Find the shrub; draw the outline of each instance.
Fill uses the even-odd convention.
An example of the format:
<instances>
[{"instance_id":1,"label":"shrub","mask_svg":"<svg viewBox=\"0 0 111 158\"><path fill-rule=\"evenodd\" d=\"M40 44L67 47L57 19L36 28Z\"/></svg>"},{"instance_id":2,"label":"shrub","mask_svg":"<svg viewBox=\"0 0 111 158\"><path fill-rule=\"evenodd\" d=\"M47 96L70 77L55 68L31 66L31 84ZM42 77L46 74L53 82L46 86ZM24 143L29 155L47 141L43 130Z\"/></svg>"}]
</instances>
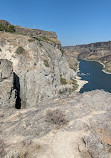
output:
<instances>
[{"instance_id":1,"label":"shrub","mask_svg":"<svg viewBox=\"0 0 111 158\"><path fill-rule=\"evenodd\" d=\"M4 31L5 30L5 26L1 24L0 25L0 31Z\"/></svg>"},{"instance_id":2,"label":"shrub","mask_svg":"<svg viewBox=\"0 0 111 158\"><path fill-rule=\"evenodd\" d=\"M15 32L15 27L13 25L9 25L7 31L10 32Z\"/></svg>"},{"instance_id":3,"label":"shrub","mask_svg":"<svg viewBox=\"0 0 111 158\"><path fill-rule=\"evenodd\" d=\"M50 39L44 36L43 39L46 41L50 41Z\"/></svg>"},{"instance_id":4,"label":"shrub","mask_svg":"<svg viewBox=\"0 0 111 158\"><path fill-rule=\"evenodd\" d=\"M16 51L17 54L22 54L25 50L23 47L19 46Z\"/></svg>"},{"instance_id":5,"label":"shrub","mask_svg":"<svg viewBox=\"0 0 111 158\"><path fill-rule=\"evenodd\" d=\"M29 42L33 42L36 41L32 38L28 39Z\"/></svg>"},{"instance_id":6,"label":"shrub","mask_svg":"<svg viewBox=\"0 0 111 158\"><path fill-rule=\"evenodd\" d=\"M61 48L62 56L63 56L65 51L62 49Z\"/></svg>"},{"instance_id":7,"label":"shrub","mask_svg":"<svg viewBox=\"0 0 111 158\"><path fill-rule=\"evenodd\" d=\"M78 87L77 80L75 80L71 78L71 82L73 85L73 89L71 90L75 91Z\"/></svg>"},{"instance_id":8,"label":"shrub","mask_svg":"<svg viewBox=\"0 0 111 158\"><path fill-rule=\"evenodd\" d=\"M40 47L42 47L44 45L41 43L39 43Z\"/></svg>"},{"instance_id":9,"label":"shrub","mask_svg":"<svg viewBox=\"0 0 111 158\"><path fill-rule=\"evenodd\" d=\"M70 65L70 68L74 70L75 72L77 68L74 66Z\"/></svg>"},{"instance_id":10,"label":"shrub","mask_svg":"<svg viewBox=\"0 0 111 158\"><path fill-rule=\"evenodd\" d=\"M68 122L68 121L65 116L63 112L59 109L55 109L57 110L48 110L46 113L46 120L47 122L58 126L59 127L67 124Z\"/></svg>"},{"instance_id":11,"label":"shrub","mask_svg":"<svg viewBox=\"0 0 111 158\"><path fill-rule=\"evenodd\" d=\"M44 64L46 67L50 67L49 66L48 60L44 60Z\"/></svg>"},{"instance_id":12,"label":"shrub","mask_svg":"<svg viewBox=\"0 0 111 158\"><path fill-rule=\"evenodd\" d=\"M31 37L34 39L40 41L38 42L42 41L42 39L38 37Z\"/></svg>"},{"instance_id":13,"label":"shrub","mask_svg":"<svg viewBox=\"0 0 111 158\"><path fill-rule=\"evenodd\" d=\"M0 47L0 52L2 52L2 49Z\"/></svg>"},{"instance_id":14,"label":"shrub","mask_svg":"<svg viewBox=\"0 0 111 158\"><path fill-rule=\"evenodd\" d=\"M51 43L55 45L56 47L56 44L52 39L48 38L45 36L41 38L48 43Z\"/></svg>"},{"instance_id":15,"label":"shrub","mask_svg":"<svg viewBox=\"0 0 111 158\"><path fill-rule=\"evenodd\" d=\"M8 26L1 24L0 25L0 31L13 32L15 32L15 27L12 25L8 25Z\"/></svg>"},{"instance_id":16,"label":"shrub","mask_svg":"<svg viewBox=\"0 0 111 158\"><path fill-rule=\"evenodd\" d=\"M64 95L70 95L73 90L73 85L71 84L67 84L65 85L59 86L58 90L59 94Z\"/></svg>"},{"instance_id":17,"label":"shrub","mask_svg":"<svg viewBox=\"0 0 111 158\"><path fill-rule=\"evenodd\" d=\"M67 84L67 83L66 79L63 78L61 74L60 76L60 81L62 85Z\"/></svg>"}]
</instances>

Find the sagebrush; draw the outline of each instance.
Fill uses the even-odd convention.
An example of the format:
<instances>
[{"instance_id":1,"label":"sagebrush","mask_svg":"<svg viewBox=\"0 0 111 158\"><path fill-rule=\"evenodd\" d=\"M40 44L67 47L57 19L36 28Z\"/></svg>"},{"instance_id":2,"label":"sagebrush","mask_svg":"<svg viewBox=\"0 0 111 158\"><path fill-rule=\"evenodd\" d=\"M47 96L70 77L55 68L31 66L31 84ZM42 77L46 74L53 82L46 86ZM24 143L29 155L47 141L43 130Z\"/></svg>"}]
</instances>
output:
<instances>
[{"instance_id":1,"label":"sagebrush","mask_svg":"<svg viewBox=\"0 0 111 158\"><path fill-rule=\"evenodd\" d=\"M64 112L59 109L54 109L56 110L48 110L46 114L46 121L49 123L56 125L60 127L67 124L68 123L68 119L67 121L65 114L63 113Z\"/></svg>"}]
</instances>

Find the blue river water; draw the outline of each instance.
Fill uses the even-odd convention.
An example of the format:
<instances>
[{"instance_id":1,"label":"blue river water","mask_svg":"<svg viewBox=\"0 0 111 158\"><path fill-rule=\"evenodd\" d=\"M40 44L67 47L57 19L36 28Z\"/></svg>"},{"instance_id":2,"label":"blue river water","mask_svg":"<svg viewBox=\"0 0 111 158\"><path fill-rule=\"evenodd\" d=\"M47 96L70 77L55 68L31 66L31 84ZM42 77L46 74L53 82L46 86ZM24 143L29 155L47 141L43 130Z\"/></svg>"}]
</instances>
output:
<instances>
[{"instance_id":1,"label":"blue river water","mask_svg":"<svg viewBox=\"0 0 111 158\"><path fill-rule=\"evenodd\" d=\"M79 68L80 72L79 70L78 75L80 76L82 80L85 80L89 82L83 86L80 91L80 93L82 93L86 91L89 91L99 89L103 89L103 90L111 93L111 74L107 74L102 71L103 69L103 65L102 65L99 63L95 61L89 61L83 60L79 60L80 64L79 63Z\"/></svg>"}]
</instances>

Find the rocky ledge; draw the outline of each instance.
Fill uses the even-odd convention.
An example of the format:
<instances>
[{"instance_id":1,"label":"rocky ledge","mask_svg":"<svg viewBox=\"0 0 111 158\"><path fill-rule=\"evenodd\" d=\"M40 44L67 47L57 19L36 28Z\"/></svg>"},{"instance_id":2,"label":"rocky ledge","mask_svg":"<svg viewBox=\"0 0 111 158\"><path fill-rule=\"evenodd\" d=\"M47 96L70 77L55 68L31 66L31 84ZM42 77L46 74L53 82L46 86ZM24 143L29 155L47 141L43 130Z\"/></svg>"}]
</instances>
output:
<instances>
[{"instance_id":1,"label":"rocky ledge","mask_svg":"<svg viewBox=\"0 0 111 158\"><path fill-rule=\"evenodd\" d=\"M85 158L111 158L111 94L106 92L97 90L98 91L87 92L83 94L75 94L69 97L61 99L47 100L43 102L38 103L36 107L25 109L17 110L13 108L0 108L0 156L7 158L42 158Z\"/></svg>"},{"instance_id":2,"label":"rocky ledge","mask_svg":"<svg viewBox=\"0 0 111 158\"><path fill-rule=\"evenodd\" d=\"M39 37L37 36L42 37L49 38L51 40L55 42L55 44L57 44L59 48L61 46L61 42L59 41L55 32L47 31L36 29L26 28L19 26L10 24L8 21L4 20L0 20L0 30L1 32L3 28L5 31L8 31L24 35L32 37Z\"/></svg>"}]
</instances>

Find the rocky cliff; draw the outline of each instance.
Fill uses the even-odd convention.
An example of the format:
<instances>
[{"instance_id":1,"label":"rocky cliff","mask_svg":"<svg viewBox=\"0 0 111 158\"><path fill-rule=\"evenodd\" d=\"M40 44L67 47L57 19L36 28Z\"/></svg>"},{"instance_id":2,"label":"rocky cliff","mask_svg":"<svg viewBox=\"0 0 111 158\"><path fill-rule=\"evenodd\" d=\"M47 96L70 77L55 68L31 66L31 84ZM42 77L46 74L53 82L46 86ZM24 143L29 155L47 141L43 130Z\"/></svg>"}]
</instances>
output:
<instances>
[{"instance_id":1,"label":"rocky cliff","mask_svg":"<svg viewBox=\"0 0 111 158\"><path fill-rule=\"evenodd\" d=\"M0 59L0 106L8 106L6 107L10 106L14 107L16 104L16 89L13 88L13 80L14 80L13 76L13 72L12 68L13 70L12 64L11 62L5 59L3 60L4 59Z\"/></svg>"},{"instance_id":2,"label":"rocky cliff","mask_svg":"<svg viewBox=\"0 0 111 158\"><path fill-rule=\"evenodd\" d=\"M8 22L2 21L1 29L5 29L0 32L0 158L73 158L111 158L111 106L111 94L99 90L81 94L74 92L77 87L75 79L76 72L75 71L78 61L74 59L72 54L67 54L67 51L64 52L52 39L44 36L32 36L20 34L14 31L15 27L11 26Z\"/></svg>"},{"instance_id":3,"label":"rocky cliff","mask_svg":"<svg viewBox=\"0 0 111 158\"><path fill-rule=\"evenodd\" d=\"M65 48L67 54L71 55L78 58L90 60L94 60L102 62L105 66L105 70L111 72L111 41L107 42L103 42L93 43L86 45L80 45L74 46L64 47L64 50Z\"/></svg>"},{"instance_id":4,"label":"rocky cliff","mask_svg":"<svg viewBox=\"0 0 111 158\"><path fill-rule=\"evenodd\" d=\"M36 105L39 101L46 99L53 98L59 96L59 95L68 94L75 90L74 84L73 81L75 77L76 73L71 69L70 68L68 63L66 59L63 55L61 51L56 45L54 47L53 41L48 40L45 38L40 37L32 38L28 36L23 35L19 35L14 33L2 32L1 30L0 35L0 59L4 59L6 63L6 65L4 64L3 70L7 69L7 72L9 69L9 73L4 71L4 73L7 77L7 73L11 74L12 75L12 68L13 66L14 81L12 81L12 76L11 77L9 76L11 79L9 79L12 84L14 82L13 87L11 83L10 87L10 91L9 89L5 89L7 93L11 93L13 88L14 89L18 92L17 93L16 97L19 98L16 103L17 108L21 107L30 106ZM5 80L1 80L0 84L2 85ZM9 62L12 66L8 66ZM5 103L1 105L4 107ZM5 79L7 79L6 76Z\"/></svg>"}]
</instances>

